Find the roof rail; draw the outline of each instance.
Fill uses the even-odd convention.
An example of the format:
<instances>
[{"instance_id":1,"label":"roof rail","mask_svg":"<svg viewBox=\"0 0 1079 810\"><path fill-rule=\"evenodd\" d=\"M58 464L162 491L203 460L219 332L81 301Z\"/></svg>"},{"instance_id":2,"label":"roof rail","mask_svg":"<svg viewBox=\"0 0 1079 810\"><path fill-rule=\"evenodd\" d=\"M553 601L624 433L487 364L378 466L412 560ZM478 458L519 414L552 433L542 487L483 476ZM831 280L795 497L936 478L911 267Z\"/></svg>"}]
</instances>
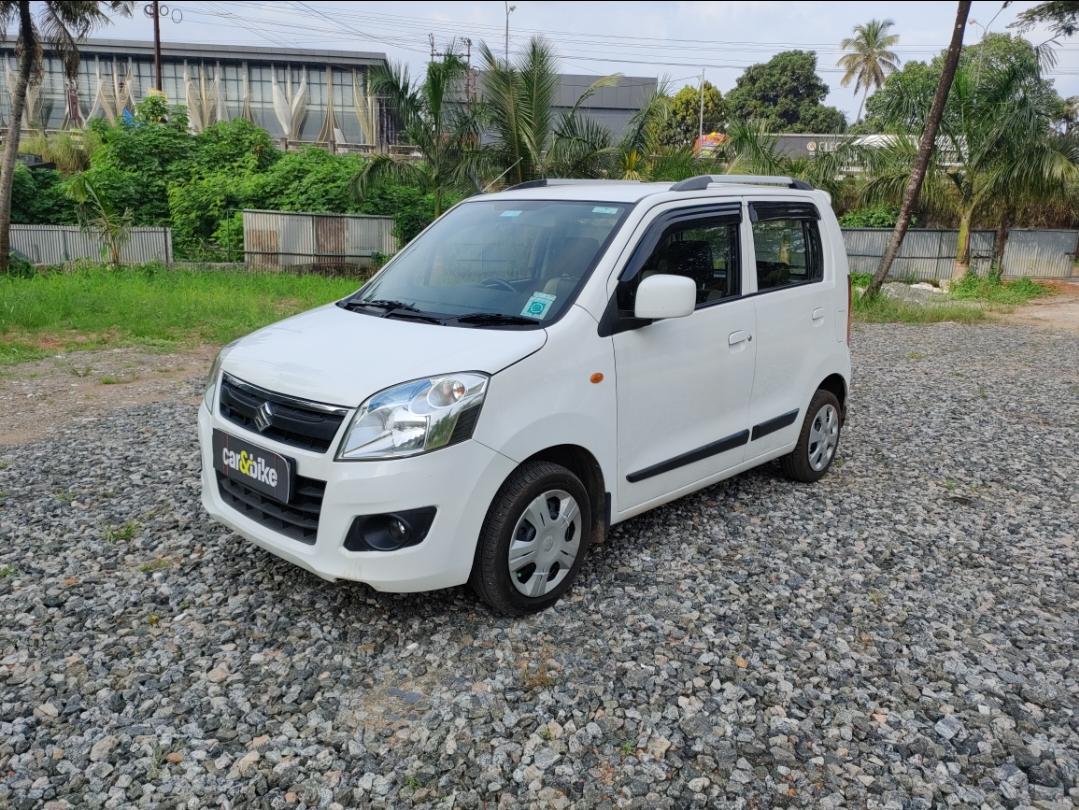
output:
<instances>
[{"instance_id":1,"label":"roof rail","mask_svg":"<svg viewBox=\"0 0 1079 810\"><path fill-rule=\"evenodd\" d=\"M599 183L606 184L640 184L638 180L618 180L575 178L540 178L519 183L508 187L506 191L557 186L595 184Z\"/></svg>"},{"instance_id":2,"label":"roof rail","mask_svg":"<svg viewBox=\"0 0 1079 810\"><path fill-rule=\"evenodd\" d=\"M672 185L670 190L679 192L704 190L713 184L724 184L763 185L782 186L794 189L811 190L815 189L812 185L804 181L786 176L756 175L740 175L728 174L726 175L700 175L683 180Z\"/></svg>"}]
</instances>

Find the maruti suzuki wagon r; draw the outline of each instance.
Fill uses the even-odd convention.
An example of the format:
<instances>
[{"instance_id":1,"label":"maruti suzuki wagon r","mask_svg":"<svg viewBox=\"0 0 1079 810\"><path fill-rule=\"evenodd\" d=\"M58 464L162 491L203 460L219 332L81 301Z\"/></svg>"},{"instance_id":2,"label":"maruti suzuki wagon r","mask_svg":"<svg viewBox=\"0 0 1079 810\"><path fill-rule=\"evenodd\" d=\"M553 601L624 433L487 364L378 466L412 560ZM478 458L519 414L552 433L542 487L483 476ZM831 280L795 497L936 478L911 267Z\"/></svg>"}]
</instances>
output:
<instances>
[{"instance_id":1,"label":"maruti suzuki wagon r","mask_svg":"<svg viewBox=\"0 0 1079 810\"><path fill-rule=\"evenodd\" d=\"M703 176L676 183L543 180L469 198L442 215L353 295L267 327L226 346L215 361L199 416L203 505L213 517L265 549L328 580L357 580L382 591L421 591L469 583L498 613L519 614L546 608L570 588L592 543L601 541L611 525L775 458L792 479L810 483L825 474L834 458L848 400L850 303L847 262L841 233L826 193L790 178Z\"/></svg>"}]
</instances>

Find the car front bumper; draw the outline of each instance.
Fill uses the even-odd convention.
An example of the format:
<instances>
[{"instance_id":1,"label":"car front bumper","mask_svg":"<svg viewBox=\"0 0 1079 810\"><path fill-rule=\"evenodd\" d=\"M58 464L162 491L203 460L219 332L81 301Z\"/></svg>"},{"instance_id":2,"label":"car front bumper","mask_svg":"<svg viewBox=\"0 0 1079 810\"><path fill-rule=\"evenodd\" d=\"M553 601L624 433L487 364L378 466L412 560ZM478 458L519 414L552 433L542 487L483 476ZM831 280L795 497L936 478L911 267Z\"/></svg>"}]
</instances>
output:
<instances>
[{"instance_id":1,"label":"car front bumper","mask_svg":"<svg viewBox=\"0 0 1079 810\"><path fill-rule=\"evenodd\" d=\"M399 592L425 591L460 585L468 580L482 523L498 489L515 467L514 461L472 440L416 457L380 461L334 462L334 449L318 454L267 439L210 413L204 405L199 408L198 427L202 465L202 502L209 515L264 549L327 580L345 579L363 582L380 591ZM211 456L211 436L214 427L295 460L297 475L326 482L315 542L310 545L277 532L231 507L220 495ZM427 535L419 544L388 552L345 550L344 539L355 517L434 506L437 510Z\"/></svg>"}]
</instances>

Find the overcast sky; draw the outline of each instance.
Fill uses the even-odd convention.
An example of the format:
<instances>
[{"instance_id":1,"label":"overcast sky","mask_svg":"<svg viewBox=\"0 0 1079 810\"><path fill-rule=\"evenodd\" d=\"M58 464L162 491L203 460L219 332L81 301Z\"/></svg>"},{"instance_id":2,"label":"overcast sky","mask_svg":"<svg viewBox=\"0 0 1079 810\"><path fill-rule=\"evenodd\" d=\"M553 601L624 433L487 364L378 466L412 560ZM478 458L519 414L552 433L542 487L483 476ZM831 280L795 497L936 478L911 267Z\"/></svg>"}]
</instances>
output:
<instances>
[{"instance_id":1,"label":"overcast sky","mask_svg":"<svg viewBox=\"0 0 1079 810\"><path fill-rule=\"evenodd\" d=\"M726 93L747 65L766 60L776 52L797 48L816 50L819 73L831 89L827 100L853 118L859 107L851 89L840 87L839 42L855 25L876 18L891 18L901 39L896 51L904 61L929 59L947 44L957 5L952 2L549 2L518 0L511 3L509 49L513 55L535 34L543 34L555 45L563 72L669 77L674 88L696 81L702 66L708 79ZM391 60L407 62L413 70L421 69L430 52L428 34L434 33L437 47L443 50L454 37L484 40L500 54L504 46L505 4L501 2L285 2L181 2L167 3L171 18L162 24L162 41L217 43L385 52ZM993 32L1005 32L1018 13L1035 3L1017 2L1005 8L998 2L974 2L965 42L980 40L985 25ZM1058 46L1058 63L1052 75L1062 96L1079 95L1079 35ZM97 37L152 40L152 22L143 13L144 0L138 0L134 16L99 31ZM1043 29L1026 35L1037 45L1049 37Z\"/></svg>"}]
</instances>

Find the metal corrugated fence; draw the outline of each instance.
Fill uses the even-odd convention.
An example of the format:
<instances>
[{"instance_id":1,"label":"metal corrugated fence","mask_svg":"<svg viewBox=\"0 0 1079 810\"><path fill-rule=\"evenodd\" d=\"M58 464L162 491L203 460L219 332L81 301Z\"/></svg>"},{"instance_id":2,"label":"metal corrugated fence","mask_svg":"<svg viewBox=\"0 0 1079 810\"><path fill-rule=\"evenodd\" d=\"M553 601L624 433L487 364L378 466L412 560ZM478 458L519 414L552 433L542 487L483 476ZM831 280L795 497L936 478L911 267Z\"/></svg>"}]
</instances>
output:
<instances>
[{"instance_id":1,"label":"metal corrugated fence","mask_svg":"<svg viewBox=\"0 0 1079 810\"><path fill-rule=\"evenodd\" d=\"M344 272L351 268L368 268L374 266L374 254L391 255L398 249L393 232L394 218L381 216L301 213L253 210L243 210L245 264L249 267L304 267L323 271Z\"/></svg>"},{"instance_id":2,"label":"metal corrugated fence","mask_svg":"<svg viewBox=\"0 0 1079 810\"><path fill-rule=\"evenodd\" d=\"M101 260L109 257L105 241L99 234L84 230L78 226L13 224L11 228L11 247L35 265L57 265L81 259ZM169 263L172 259L171 229L160 227L137 227L132 229L130 237L121 249L121 261L125 264L141 264L151 262Z\"/></svg>"},{"instance_id":3,"label":"metal corrugated fence","mask_svg":"<svg viewBox=\"0 0 1079 810\"><path fill-rule=\"evenodd\" d=\"M1009 233L1002 262L1003 274L1008 277L1065 278L1071 275L1075 260L1079 231L1069 230L1029 230L1013 229ZM950 278L952 274L959 231L947 229L912 229L907 233L890 273L892 278L925 280ZM843 228L843 234L851 272L874 273L891 238L892 229ZM994 231L982 230L971 232L971 270L979 275L987 272L991 264L995 239Z\"/></svg>"}]
</instances>

